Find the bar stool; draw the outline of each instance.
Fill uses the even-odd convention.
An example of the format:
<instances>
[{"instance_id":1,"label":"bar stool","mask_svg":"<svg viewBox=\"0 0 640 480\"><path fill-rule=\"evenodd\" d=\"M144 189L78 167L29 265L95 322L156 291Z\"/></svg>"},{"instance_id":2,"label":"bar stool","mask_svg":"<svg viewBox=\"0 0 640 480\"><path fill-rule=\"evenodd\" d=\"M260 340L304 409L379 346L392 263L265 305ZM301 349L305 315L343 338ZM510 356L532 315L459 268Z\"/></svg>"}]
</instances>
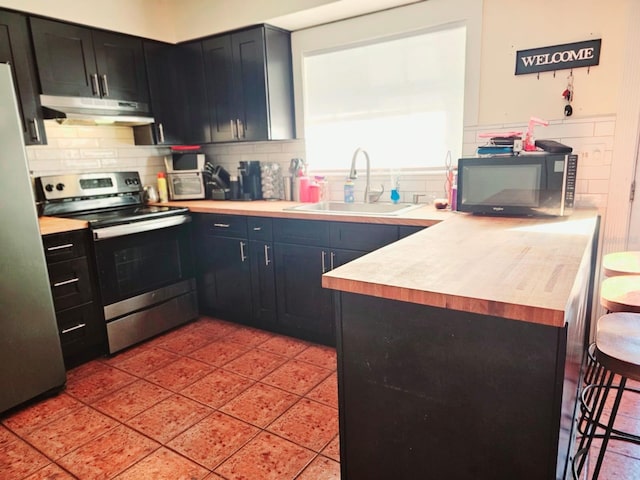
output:
<instances>
[{"instance_id":1,"label":"bar stool","mask_svg":"<svg viewBox=\"0 0 640 480\"><path fill-rule=\"evenodd\" d=\"M640 251L625 251L621 252L615 252L607 254L603 257L602 264L602 268L603 274L607 277L611 277L621 275L640 275Z\"/></svg>"},{"instance_id":2,"label":"bar stool","mask_svg":"<svg viewBox=\"0 0 640 480\"><path fill-rule=\"evenodd\" d=\"M608 313L623 312L640 313L640 275L620 275L607 278L602 282L600 294L600 303L606 309ZM598 363L595 354L596 347L595 342L590 344L587 350L587 355L584 375L583 379L585 387L602 381L606 372ZM584 415L578 425L578 430L581 434L585 434L586 422ZM586 403L590 402L594 392L589 389L586 399ZM620 259L620 254L615 253L615 257L610 257L614 259ZM609 266L614 266L615 262L610 260ZM619 269L623 266L618 262Z\"/></svg>"},{"instance_id":3,"label":"bar stool","mask_svg":"<svg viewBox=\"0 0 640 480\"><path fill-rule=\"evenodd\" d=\"M581 439L578 449L572 463L572 473L575 480L579 479L588 453L594 438L603 438L592 479L598 478L609 441L614 440L630 442L640 445L640 436L614 429L615 420L623 394L638 394L638 391L625 388L628 379L640 381L640 314L625 312L606 314L597 321L595 356L599 366L606 370L602 378L588 386L582 391L581 402L583 409L583 418L587 423L587 432ZM600 421L611 388L616 390L616 397L611 411L609 420L605 426ZM619 375L621 379L619 385L613 385L614 375ZM600 428L605 433L597 433Z\"/></svg>"}]
</instances>

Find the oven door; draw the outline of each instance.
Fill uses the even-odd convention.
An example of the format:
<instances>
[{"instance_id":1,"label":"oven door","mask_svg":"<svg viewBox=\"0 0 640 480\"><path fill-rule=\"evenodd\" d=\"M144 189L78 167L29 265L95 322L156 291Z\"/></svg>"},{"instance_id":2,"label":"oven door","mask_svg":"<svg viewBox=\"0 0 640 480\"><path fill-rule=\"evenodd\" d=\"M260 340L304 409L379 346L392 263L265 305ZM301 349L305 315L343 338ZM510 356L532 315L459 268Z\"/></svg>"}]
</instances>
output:
<instances>
[{"instance_id":1,"label":"oven door","mask_svg":"<svg viewBox=\"0 0 640 480\"><path fill-rule=\"evenodd\" d=\"M116 312L108 314L110 305L122 304L139 297L145 303L160 302L163 296L180 294L171 290L173 286L191 282L194 275L189 216L176 216L162 219L137 222L94 230L95 250L101 294L107 320L117 316ZM136 305L128 305L124 310L136 310Z\"/></svg>"}]
</instances>

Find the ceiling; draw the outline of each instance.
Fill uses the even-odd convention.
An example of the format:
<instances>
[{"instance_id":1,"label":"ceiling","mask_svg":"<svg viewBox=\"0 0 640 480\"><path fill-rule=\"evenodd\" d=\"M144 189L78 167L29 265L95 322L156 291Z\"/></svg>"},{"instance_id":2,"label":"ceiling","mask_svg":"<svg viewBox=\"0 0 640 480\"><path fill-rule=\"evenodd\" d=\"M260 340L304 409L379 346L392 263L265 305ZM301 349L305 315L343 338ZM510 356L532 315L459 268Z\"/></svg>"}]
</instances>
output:
<instances>
[{"instance_id":1,"label":"ceiling","mask_svg":"<svg viewBox=\"0 0 640 480\"><path fill-rule=\"evenodd\" d=\"M268 19L267 23L292 31L299 30L319 25L378 11L414 3L419 3L427 0L339 0L327 4L283 16Z\"/></svg>"}]
</instances>

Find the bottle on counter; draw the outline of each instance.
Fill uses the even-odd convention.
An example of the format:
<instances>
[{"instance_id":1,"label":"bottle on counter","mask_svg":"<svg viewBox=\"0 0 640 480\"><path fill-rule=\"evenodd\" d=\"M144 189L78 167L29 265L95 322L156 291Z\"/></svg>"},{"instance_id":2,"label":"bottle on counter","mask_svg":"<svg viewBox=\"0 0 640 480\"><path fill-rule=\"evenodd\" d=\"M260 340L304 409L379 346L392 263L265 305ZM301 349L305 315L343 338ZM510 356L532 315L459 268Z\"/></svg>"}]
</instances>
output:
<instances>
[{"instance_id":1,"label":"bottle on counter","mask_svg":"<svg viewBox=\"0 0 640 480\"><path fill-rule=\"evenodd\" d=\"M347 203L354 203L355 199L355 185L352 179L348 178L347 178L344 185L344 202Z\"/></svg>"},{"instance_id":2,"label":"bottle on counter","mask_svg":"<svg viewBox=\"0 0 640 480\"><path fill-rule=\"evenodd\" d=\"M241 199L240 198L240 184L238 178L238 176L230 176L230 199L235 200Z\"/></svg>"},{"instance_id":3,"label":"bottle on counter","mask_svg":"<svg viewBox=\"0 0 640 480\"><path fill-rule=\"evenodd\" d=\"M168 194L167 181L166 176L164 172L159 172L157 176L158 195L160 203L164 203L168 202Z\"/></svg>"}]
</instances>

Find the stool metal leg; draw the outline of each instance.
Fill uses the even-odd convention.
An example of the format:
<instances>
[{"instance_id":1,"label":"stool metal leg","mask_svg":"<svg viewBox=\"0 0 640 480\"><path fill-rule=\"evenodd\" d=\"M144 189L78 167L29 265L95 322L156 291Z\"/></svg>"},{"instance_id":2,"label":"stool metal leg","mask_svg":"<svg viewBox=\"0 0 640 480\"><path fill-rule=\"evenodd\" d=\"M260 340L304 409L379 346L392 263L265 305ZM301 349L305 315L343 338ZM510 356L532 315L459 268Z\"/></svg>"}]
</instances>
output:
<instances>
[{"instance_id":1,"label":"stool metal leg","mask_svg":"<svg viewBox=\"0 0 640 480\"><path fill-rule=\"evenodd\" d=\"M607 427L600 450L594 471L593 480L598 478L606 450L613 428L613 426L625 387L626 383L626 377L622 376L620 383L612 409ZM603 401L603 407L606 400L606 392Z\"/></svg>"},{"instance_id":2,"label":"stool metal leg","mask_svg":"<svg viewBox=\"0 0 640 480\"><path fill-rule=\"evenodd\" d=\"M597 390L594 402L591 408L582 414L587 416L587 422L586 433L581 439L580 445L576 457L580 457L579 459L578 468L574 470L574 476L579 476L583 469L588 452L590 448L603 412L609 390L610 390L615 374L609 371L605 373L606 382L603 384L599 383L590 385L587 389L593 389ZM619 389L620 393L624 389ZM593 411L597 406L596 412ZM583 392L583 395L589 392Z\"/></svg>"}]
</instances>

